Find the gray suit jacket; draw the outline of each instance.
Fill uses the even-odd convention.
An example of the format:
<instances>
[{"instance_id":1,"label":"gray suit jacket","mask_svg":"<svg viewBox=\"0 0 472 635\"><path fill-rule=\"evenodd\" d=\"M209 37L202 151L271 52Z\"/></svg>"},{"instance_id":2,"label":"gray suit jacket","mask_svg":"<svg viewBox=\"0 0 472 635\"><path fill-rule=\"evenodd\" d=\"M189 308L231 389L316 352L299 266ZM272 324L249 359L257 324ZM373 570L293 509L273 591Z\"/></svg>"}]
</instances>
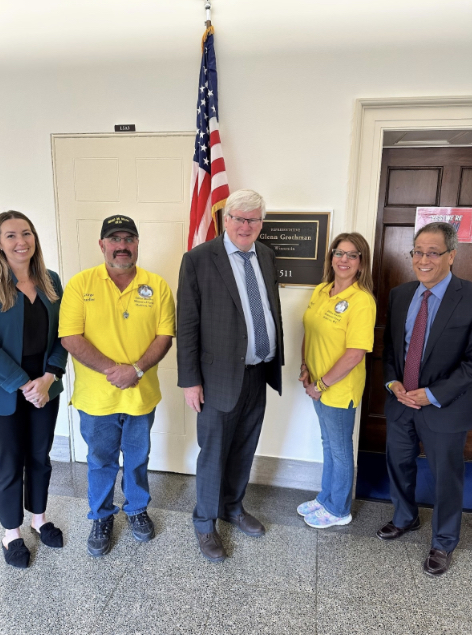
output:
<instances>
[{"instance_id":1,"label":"gray suit jacket","mask_svg":"<svg viewBox=\"0 0 472 635\"><path fill-rule=\"evenodd\" d=\"M453 275L439 308L431 328L420 369L419 387L428 387L441 405L441 409L431 404L422 408L426 424L431 430L441 432L458 432L472 429L472 282L460 279ZM410 303L419 283L409 282L393 289L390 294L386 328L384 336L384 376L385 382L395 379L403 382L405 335L405 324ZM385 412L387 419L397 420L406 408L393 395L388 394L385 406Z\"/></svg>"},{"instance_id":2,"label":"gray suit jacket","mask_svg":"<svg viewBox=\"0 0 472 635\"><path fill-rule=\"evenodd\" d=\"M246 324L237 286L223 240L223 235L209 242L201 245L184 254L181 266L177 296L177 339L178 383L179 387L203 386L205 402L220 411L228 412L234 408L239 397L243 380L247 347L247 333ZM266 286L277 335L277 350L275 358L266 365L267 383L281 394L281 367L283 363L283 342L282 321L274 252L261 243L255 242L258 260Z\"/></svg>"}]
</instances>

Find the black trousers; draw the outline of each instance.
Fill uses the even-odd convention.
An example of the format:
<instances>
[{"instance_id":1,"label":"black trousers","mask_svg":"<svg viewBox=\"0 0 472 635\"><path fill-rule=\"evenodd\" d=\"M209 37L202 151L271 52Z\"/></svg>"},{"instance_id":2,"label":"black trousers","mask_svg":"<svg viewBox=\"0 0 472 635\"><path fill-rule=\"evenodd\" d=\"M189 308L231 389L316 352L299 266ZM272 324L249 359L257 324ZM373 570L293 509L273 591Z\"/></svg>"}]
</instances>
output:
<instances>
[{"instance_id":1,"label":"black trousers","mask_svg":"<svg viewBox=\"0 0 472 635\"><path fill-rule=\"evenodd\" d=\"M234 409L228 413L222 412L204 404L197 418L197 439L201 449L197 461L196 485L197 491L197 503L193 513L195 528L202 533L209 533L214 530L216 518L228 515L236 515L243 510L242 504L249 478L254 455L260 435L266 404L266 388L265 363L252 367L246 368L240 397Z\"/></svg>"},{"instance_id":2,"label":"black trousers","mask_svg":"<svg viewBox=\"0 0 472 635\"><path fill-rule=\"evenodd\" d=\"M0 521L4 528L13 529L22 525L24 516L24 509L35 514L41 514L46 510L51 470L51 464L49 456L53 443L55 426L59 407L59 396L49 402L42 408L37 408L25 400L21 391L18 391L17 409L14 414L7 416L0 416Z\"/></svg>"},{"instance_id":3,"label":"black trousers","mask_svg":"<svg viewBox=\"0 0 472 635\"><path fill-rule=\"evenodd\" d=\"M423 443L427 459L435 481L435 502L432 523L432 547L449 552L453 550L459 543L462 514L464 471L463 455L467 432L436 432L429 429L425 422L422 410L407 408L397 421L387 421L387 464L390 481L390 491L395 510L392 522L398 527L404 527L411 523L418 516L418 507L415 500L415 490L417 469L416 458L419 453L419 440Z\"/></svg>"}]
</instances>

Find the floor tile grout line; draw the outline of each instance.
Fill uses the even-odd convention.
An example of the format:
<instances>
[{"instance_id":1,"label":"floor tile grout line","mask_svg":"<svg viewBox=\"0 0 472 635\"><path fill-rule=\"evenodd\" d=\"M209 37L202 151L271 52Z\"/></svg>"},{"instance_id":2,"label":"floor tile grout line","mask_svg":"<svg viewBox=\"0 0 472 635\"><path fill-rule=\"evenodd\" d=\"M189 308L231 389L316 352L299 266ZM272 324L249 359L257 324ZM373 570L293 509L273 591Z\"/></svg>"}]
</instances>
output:
<instances>
[{"instance_id":1,"label":"floor tile grout line","mask_svg":"<svg viewBox=\"0 0 472 635\"><path fill-rule=\"evenodd\" d=\"M419 588L416 580L416 576L414 571L413 564L412 560L408 551L407 544L409 543L404 543L404 547L406 554L411 573L413 580L413 584L415 588L416 592L416 599L419 599Z\"/></svg>"},{"instance_id":2,"label":"floor tile grout line","mask_svg":"<svg viewBox=\"0 0 472 635\"><path fill-rule=\"evenodd\" d=\"M94 635L93 632L97 623L107 608L111 601L111 600L118 589L120 583L123 579L127 571L125 562L124 561L123 571L121 575L117 578L117 581L113 588L108 595L104 604L101 611L99 611L91 626L91 630L87 631L87 635ZM133 545L134 549L132 549L133 553L130 553L128 558L126 559L126 563L130 563L132 556L136 554L138 547L137 543L136 545Z\"/></svg>"}]
</instances>

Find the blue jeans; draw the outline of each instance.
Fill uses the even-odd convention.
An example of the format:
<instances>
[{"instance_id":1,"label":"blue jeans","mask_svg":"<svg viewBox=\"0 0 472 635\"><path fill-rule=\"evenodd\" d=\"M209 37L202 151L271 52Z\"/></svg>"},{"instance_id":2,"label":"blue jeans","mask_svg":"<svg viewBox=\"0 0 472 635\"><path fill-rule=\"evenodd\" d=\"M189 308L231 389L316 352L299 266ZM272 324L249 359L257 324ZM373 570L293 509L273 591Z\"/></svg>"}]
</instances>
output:
<instances>
[{"instance_id":1,"label":"blue jeans","mask_svg":"<svg viewBox=\"0 0 472 635\"><path fill-rule=\"evenodd\" d=\"M104 518L119 512L119 508L113 503L114 486L119 468L120 448L123 454L123 467L122 488L125 498L123 510L127 515L135 515L146 510L150 500L147 469L150 450L150 431L154 420L155 408L150 414L135 416L124 414L117 414L94 416L79 410L81 434L88 446L88 497L90 508L88 518L95 520Z\"/></svg>"},{"instance_id":2,"label":"blue jeans","mask_svg":"<svg viewBox=\"0 0 472 635\"><path fill-rule=\"evenodd\" d=\"M317 497L318 502L331 514L338 517L345 517L350 513L354 472L353 445L352 438L356 411L352 401L347 409L328 406L314 399L314 406L319 420L323 447L323 459L322 488Z\"/></svg>"}]
</instances>

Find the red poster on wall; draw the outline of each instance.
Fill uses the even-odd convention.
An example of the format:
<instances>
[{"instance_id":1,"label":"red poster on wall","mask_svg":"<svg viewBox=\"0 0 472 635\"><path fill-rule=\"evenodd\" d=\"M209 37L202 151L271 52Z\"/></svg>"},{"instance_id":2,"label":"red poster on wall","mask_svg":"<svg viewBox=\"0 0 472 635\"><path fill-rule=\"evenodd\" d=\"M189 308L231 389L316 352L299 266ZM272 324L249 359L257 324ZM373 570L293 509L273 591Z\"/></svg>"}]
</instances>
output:
<instances>
[{"instance_id":1,"label":"red poster on wall","mask_svg":"<svg viewBox=\"0 0 472 635\"><path fill-rule=\"evenodd\" d=\"M445 222L453 225L457 232L459 242L468 243L472 243L472 208L435 207L418 207L416 212L415 233L421 228L430 223L435 222Z\"/></svg>"}]
</instances>

